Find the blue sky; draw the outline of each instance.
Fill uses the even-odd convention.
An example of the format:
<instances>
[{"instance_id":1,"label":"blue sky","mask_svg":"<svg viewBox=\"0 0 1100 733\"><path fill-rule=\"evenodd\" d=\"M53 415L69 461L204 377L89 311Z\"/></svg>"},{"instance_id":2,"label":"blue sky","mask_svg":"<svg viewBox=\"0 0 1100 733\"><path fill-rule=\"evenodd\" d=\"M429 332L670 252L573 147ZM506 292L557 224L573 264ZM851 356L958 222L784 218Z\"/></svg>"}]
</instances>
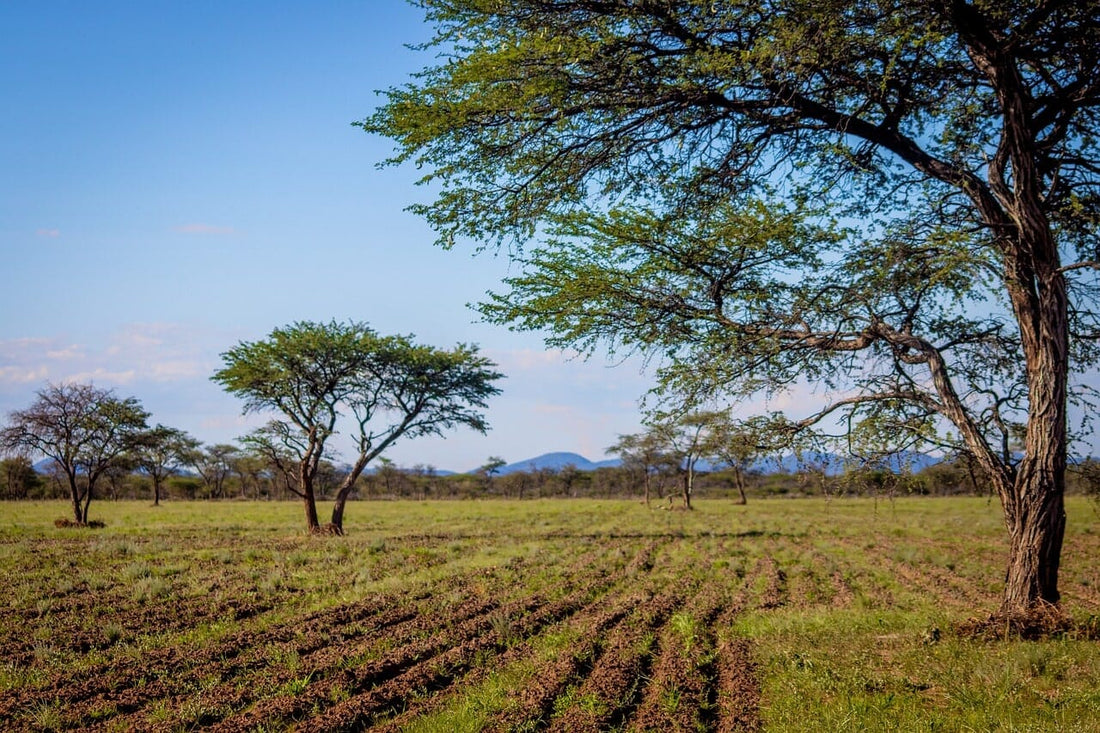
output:
<instances>
[{"instance_id":1,"label":"blue sky","mask_svg":"<svg viewBox=\"0 0 1100 733\"><path fill-rule=\"evenodd\" d=\"M475 341L509 375L488 413L493 429L484 437L468 431L400 443L388 454L399 466L424 463L459 471L475 467L494 454L513 462L558 449L598 459L619 434L639 429L637 400L650 385L635 362L613 367L600 358L585 362L543 348L540 338L482 324L468 307L509 272L507 258L436 249L427 225L403 209L430 193L415 186L415 169L375 169L392 145L352 127L380 102L375 90L402 83L431 58L404 46L428 38L421 12L399 0L310 3L270 2L34 2L0 3L0 215L3 278L0 287L0 415L27 406L46 381L87 380L139 398L158 422L186 429L205 443L232 441L263 419L240 417L240 403L209 381L223 350L296 320L363 320L384 333L411 333L436 346Z\"/></svg>"},{"instance_id":2,"label":"blue sky","mask_svg":"<svg viewBox=\"0 0 1100 733\"><path fill-rule=\"evenodd\" d=\"M405 47L429 37L420 11L401 0L301 2L68 2L13 0L0 5L0 254L0 416L29 404L47 381L86 380L140 398L157 422L185 429L204 442L230 442L264 420L240 415L240 403L209 380L225 350L296 320L361 320L383 333L411 333L430 345L477 342L508 377L488 413L492 429L486 437L468 432L399 443L387 455L400 465L428 464L453 470L473 469L492 455L514 463L548 451L573 451L597 460L619 434L639 430L638 400L651 385L636 359L616 366L598 357L586 362L543 347L539 337L481 324L466 304L477 301L509 272L508 258L471 255L471 248L440 251L425 223L403 210L431 193L415 186L415 169L376 169L393 146L352 126L380 103L376 90L403 83L432 57ZM802 387L766 407L806 413L821 397Z\"/></svg>"}]
</instances>

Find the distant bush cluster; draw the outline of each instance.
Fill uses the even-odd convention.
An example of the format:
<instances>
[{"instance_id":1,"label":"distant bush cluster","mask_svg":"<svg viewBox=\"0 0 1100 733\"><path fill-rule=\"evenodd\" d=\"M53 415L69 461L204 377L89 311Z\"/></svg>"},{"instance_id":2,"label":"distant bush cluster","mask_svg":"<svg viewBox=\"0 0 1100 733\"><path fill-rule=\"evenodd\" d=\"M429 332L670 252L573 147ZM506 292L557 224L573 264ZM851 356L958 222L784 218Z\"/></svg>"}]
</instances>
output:
<instances>
[{"instance_id":1,"label":"distant bush cluster","mask_svg":"<svg viewBox=\"0 0 1100 733\"><path fill-rule=\"evenodd\" d=\"M493 476L483 471L461 474L442 474L428 464L402 468L386 461L381 467L358 478L352 497L359 500L517 498L642 498L642 479L635 471L625 467L604 467L585 471L569 465L559 469L539 468ZM944 461L912 474L896 473L880 469L853 469L835 473L810 466L795 472L746 472L745 485L749 498L818 496L989 495L989 486L965 459ZM203 475L186 473L169 476L164 483L162 498L180 500L299 500L287 487L286 478L273 472L259 457L241 450L224 455L224 470ZM67 499L67 490L59 476L38 473L26 458L8 458L0 461L0 500ZM149 499L152 494L152 479L141 470L111 472L99 487L103 499ZM1100 507L1100 461L1088 460L1073 467L1067 478L1067 492L1095 497ZM695 480L699 497L737 499L736 476L732 470L701 472ZM679 478L671 473L650 477L656 504L679 501ZM330 500L346 474L341 467L325 463L319 473L319 500Z\"/></svg>"}]
</instances>

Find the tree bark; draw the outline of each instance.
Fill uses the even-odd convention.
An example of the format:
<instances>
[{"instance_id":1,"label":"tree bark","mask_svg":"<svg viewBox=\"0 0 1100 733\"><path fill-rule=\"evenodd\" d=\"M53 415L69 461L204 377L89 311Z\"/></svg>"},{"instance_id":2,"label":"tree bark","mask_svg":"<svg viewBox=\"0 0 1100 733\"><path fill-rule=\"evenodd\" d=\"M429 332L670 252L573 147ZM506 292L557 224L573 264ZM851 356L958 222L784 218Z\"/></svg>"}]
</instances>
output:
<instances>
[{"instance_id":1,"label":"tree bark","mask_svg":"<svg viewBox=\"0 0 1100 733\"><path fill-rule=\"evenodd\" d=\"M84 497L80 491L79 482L79 478L76 473L76 469L71 467L64 467L63 469L66 475L70 491L70 498L74 514L74 520L78 523L82 524L86 522L87 506L83 501Z\"/></svg>"},{"instance_id":2,"label":"tree bark","mask_svg":"<svg viewBox=\"0 0 1100 733\"><path fill-rule=\"evenodd\" d=\"M299 483L301 490L306 518L308 531L313 534L320 529L313 486L313 476L310 471L307 461L303 461L299 468Z\"/></svg>"},{"instance_id":3,"label":"tree bark","mask_svg":"<svg viewBox=\"0 0 1100 733\"><path fill-rule=\"evenodd\" d=\"M1025 612L1042 602L1053 604L1059 602L1058 575L1066 518L1064 508L1064 473L1060 476L1048 471L1022 471L1009 506L1006 506L1006 521L1010 535L1010 551L1001 611L1005 613Z\"/></svg>"},{"instance_id":4,"label":"tree bark","mask_svg":"<svg viewBox=\"0 0 1100 733\"><path fill-rule=\"evenodd\" d=\"M1001 497L1010 538L1010 551L1002 609L1006 613L1023 611L1042 602L1058 603L1058 574L1066 520L1064 505L1065 475L1067 460L1068 307L1063 275L1055 272L1039 278L1035 312L1029 328L1023 329L1029 391L1029 410L1024 457L1017 469L1011 492Z\"/></svg>"},{"instance_id":5,"label":"tree bark","mask_svg":"<svg viewBox=\"0 0 1100 733\"><path fill-rule=\"evenodd\" d=\"M346 503L359 477L373 455L373 454L360 454L341 484L337 491L331 517L331 524L338 534L343 534L343 519Z\"/></svg>"},{"instance_id":6,"label":"tree bark","mask_svg":"<svg viewBox=\"0 0 1100 733\"><path fill-rule=\"evenodd\" d=\"M689 459L687 469L684 475L683 484L683 494L684 508L689 511L693 508L691 504L691 495L693 490L694 476L694 461Z\"/></svg>"},{"instance_id":7,"label":"tree bark","mask_svg":"<svg viewBox=\"0 0 1100 733\"><path fill-rule=\"evenodd\" d=\"M71 487L71 500L74 513L74 518L77 523L84 523L84 514L82 510L82 502L74 483Z\"/></svg>"}]
</instances>

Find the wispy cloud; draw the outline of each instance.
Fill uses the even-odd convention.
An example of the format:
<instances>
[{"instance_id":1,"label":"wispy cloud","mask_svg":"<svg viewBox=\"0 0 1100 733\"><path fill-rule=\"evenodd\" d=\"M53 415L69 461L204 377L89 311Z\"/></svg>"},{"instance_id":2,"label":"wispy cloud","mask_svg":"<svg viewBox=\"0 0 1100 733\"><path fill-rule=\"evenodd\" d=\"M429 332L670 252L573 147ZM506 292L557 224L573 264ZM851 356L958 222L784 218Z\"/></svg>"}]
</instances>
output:
<instances>
[{"instance_id":1,"label":"wispy cloud","mask_svg":"<svg viewBox=\"0 0 1100 733\"><path fill-rule=\"evenodd\" d=\"M69 345L63 348L47 350L45 353L46 358L50 360L70 360L83 358L86 352L77 345Z\"/></svg>"},{"instance_id":2,"label":"wispy cloud","mask_svg":"<svg viewBox=\"0 0 1100 733\"><path fill-rule=\"evenodd\" d=\"M44 366L34 367L8 366L0 367L0 384L4 383L21 385L40 382L44 381L48 375L48 369Z\"/></svg>"},{"instance_id":3,"label":"wispy cloud","mask_svg":"<svg viewBox=\"0 0 1100 733\"><path fill-rule=\"evenodd\" d=\"M92 381L106 385L128 385L138 382L168 383L206 377L214 368L213 348L206 343L207 336L175 324L133 324L112 335L104 344L73 344L60 337L48 338L26 338L0 341L0 384L17 387L31 383Z\"/></svg>"},{"instance_id":4,"label":"wispy cloud","mask_svg":"<svg viewBox=\"0 0 1100 733\"><path fill-rule=\"evenodd\" d=\"M174 227L176 232L187 234L212 235L228 235L238 233L234 227L228 226L213 225L202 223L191 223Z\"/></svg>"},{"instance_id":5,"label":"wispy cloud","mask_svg":"<svg viewBox=\"0 0 1100 733\"><path fill-rule=\"evenodd\" d=\"M121 371L113 371L100 367L92 370L67 374L56 381L71 384L91 382L100 385L130 385L137 376L137 371L133 369Z\"/></svg>"},{"instance_id":6,"label":"wispy cloud","mask_svg":"<svg viewBox=\"0 0 1100 733\"><path fill-rule=\"evenodd\" d=\"M40 238L55 238L59 237L61 233L59 229L55 228L40 228L36 230L35 235Z\"/></svg>"}]
</instances>

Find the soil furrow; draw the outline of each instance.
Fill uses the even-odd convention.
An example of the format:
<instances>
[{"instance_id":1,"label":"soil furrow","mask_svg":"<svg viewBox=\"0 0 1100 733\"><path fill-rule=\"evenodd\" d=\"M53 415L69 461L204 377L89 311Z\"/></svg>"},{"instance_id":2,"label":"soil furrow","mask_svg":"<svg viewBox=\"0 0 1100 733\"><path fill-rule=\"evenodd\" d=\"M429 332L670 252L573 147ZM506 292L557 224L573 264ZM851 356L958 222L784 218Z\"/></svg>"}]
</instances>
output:
<instances>
[{"instance_id":1,"label":"soil furrow","mask_svg":"<svg viewBox=\"0 0 1100 733\"><path fill-rule=\"evenodd\" d=\"M651 598L632 615L616 626L604 650L589 674L574 692L573 703L561 716L550 721L548 730L559 731L599 730L606 729L624 721L632 712L638 701L651 660L653 644L657 630L682 602L686 584L681 582L678 587Z\"/></svg>"}]
</instances>

